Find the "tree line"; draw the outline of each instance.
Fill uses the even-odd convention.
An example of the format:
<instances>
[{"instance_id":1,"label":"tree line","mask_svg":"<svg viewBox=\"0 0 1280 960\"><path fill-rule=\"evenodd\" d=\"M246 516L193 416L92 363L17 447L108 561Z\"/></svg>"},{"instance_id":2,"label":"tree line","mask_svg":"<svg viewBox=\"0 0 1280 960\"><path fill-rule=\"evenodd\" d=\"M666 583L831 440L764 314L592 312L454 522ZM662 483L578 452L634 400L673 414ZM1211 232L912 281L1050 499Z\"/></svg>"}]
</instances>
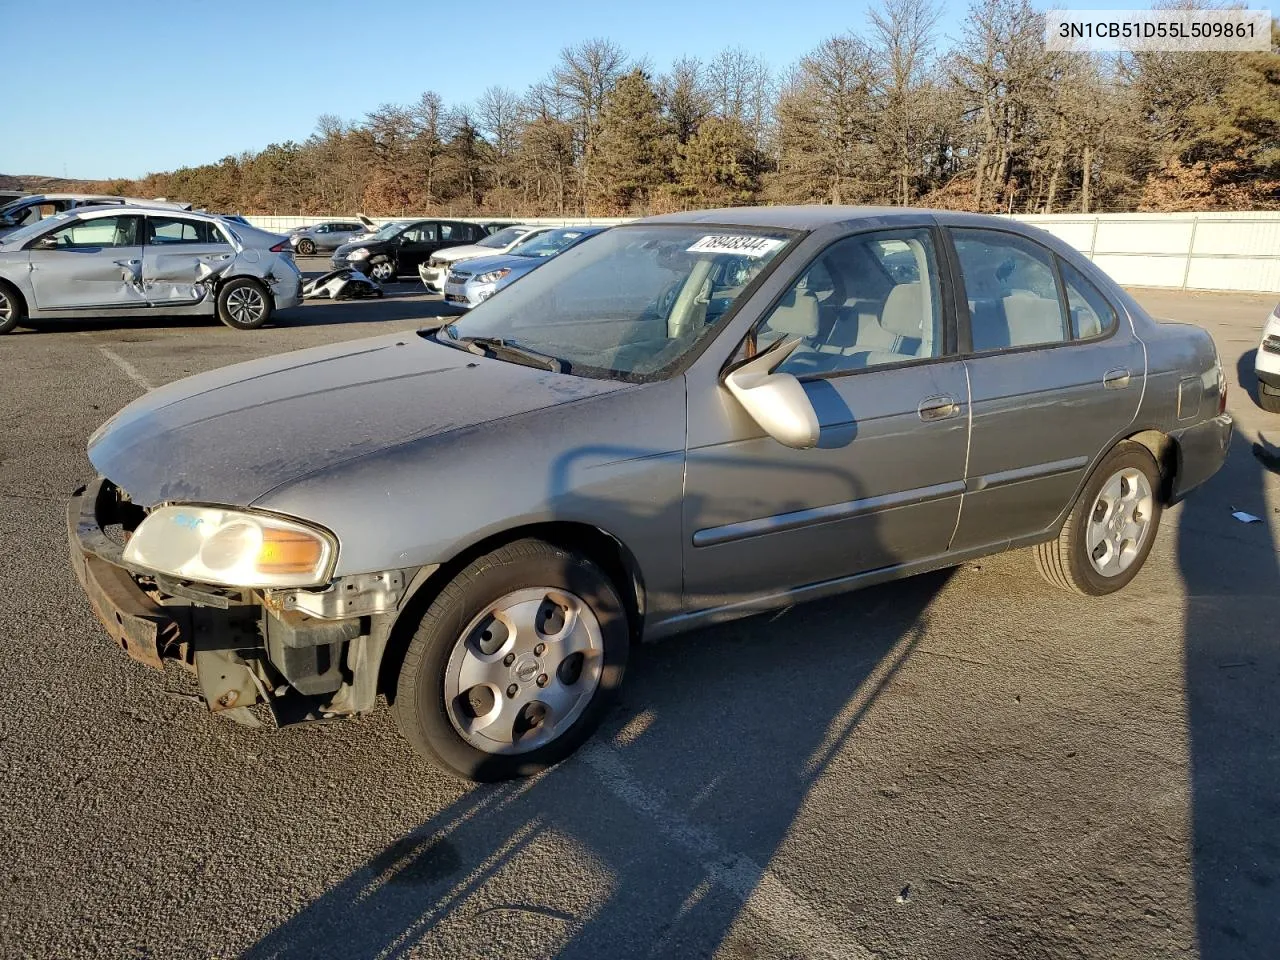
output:
<instances>
[{"instance_id":1,"label":"tree line","mask_svg":"<svg viewBox=\"0 0 1280 960\"><path fill-rule=\"evenodd\" d=\"M1144 53L1104 56L1045 51L1043 17L1025 0L973 0L955 45L944 49L935 0L881 0L862 30L826 38L790 68L775 72L764 58L740 49L725 49L707 60L686 56L661 71L606 38L564 48L547 76L523 92L491 86L474 103L447 105L432 91L410 104L384 104L356 122L325 114L305 142L286 142L200 166L99 184L98 190L184 199L214 211L270 214L637 215L700 207L763 203L905 204L991 212L1274 209L1280 207L1280 25L1273 24L1271 51L1264 53Z\"/></svg>"}]
</instances>

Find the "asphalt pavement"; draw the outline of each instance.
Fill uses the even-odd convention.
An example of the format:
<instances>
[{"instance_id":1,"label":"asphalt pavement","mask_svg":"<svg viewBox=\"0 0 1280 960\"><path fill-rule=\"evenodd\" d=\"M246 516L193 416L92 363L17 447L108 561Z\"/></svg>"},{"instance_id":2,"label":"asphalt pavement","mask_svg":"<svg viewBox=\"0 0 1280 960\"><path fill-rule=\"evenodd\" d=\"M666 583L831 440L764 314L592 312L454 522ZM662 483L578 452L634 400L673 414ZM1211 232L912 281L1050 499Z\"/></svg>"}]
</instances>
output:
<instances>
[{"instance_id":1,"label":"asphalt pavement","mask_svg":"<svg viewBox=\"0 0 1280 960\"><path fill-rule=\"evenodd\" d=\"M83 447L95 426L147 388L232 362L331 341L413 328L442 305L406 281L382 301L306 304L255 333L192 320L52 322L0 338L0 574L0 775L3 786L4 863L0 867L0 957L417 957L1026 958L1268 957L1280 949L1280 647L1277 628L1280 479L1250 454L1259 435L1280 446L1280 418L1261 412L1250 396L1252 352L1271 298L1135 291L1155 314L1201 323L1213 333L1233 381L1228 405L1240 426L1227 467L1186 503L1167 512L1146 569L1120 596L1086 600L1048 586L1025 551L692 634L636 650L620 702L587 749L533 781L471 788L436 771L409 750L385 709L367 718L277 731L248 729L209 715L174 681L128 660L97 625L67 563L63 506L70 491L93 475ZM1263 518L1241 524L1233 509Z\"/></svg>"}]
</instances>

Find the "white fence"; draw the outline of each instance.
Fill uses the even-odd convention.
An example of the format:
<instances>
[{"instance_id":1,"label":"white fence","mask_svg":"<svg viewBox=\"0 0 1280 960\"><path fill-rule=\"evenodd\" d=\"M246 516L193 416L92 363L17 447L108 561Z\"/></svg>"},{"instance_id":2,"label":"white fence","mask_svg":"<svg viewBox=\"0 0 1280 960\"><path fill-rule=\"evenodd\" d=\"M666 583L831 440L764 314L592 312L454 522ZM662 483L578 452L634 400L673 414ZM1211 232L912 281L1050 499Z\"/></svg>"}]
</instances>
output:
<instances>
[{"instance_id":1,"label":"white fence","mask_svg":"<svg viewBox=\"0 0 1280 960\"><path fill-rule=\"evenodd\" d=\"M1039 227L1076 246L1122 285L1253 292L1280 292L1280 212L1238 213L1173 213L1017 215L1013 218ZM297 226L320 222L334 217L254 217L247 218L256 226L276 232L285 232ZM615 225L626 221L619 218L532 218L522 222L558 225L593 224ZM486 218L456 218L481 222ZM375 218L379 223L394 218Z\"/></svg>"},{"instance_id":2,"label":"white fence","mask_svg":"<svg viewBox=\"0 0 1280 960\"><path fill-rule=\"evenodd\" d=\"M1119 283L1128 286L1172 287L1181 289L1263 292L1280 292L1280 213L1171 213L1017 216L1013 218L1049 231L1087 255Z\"/></svg>"}]
</instances>

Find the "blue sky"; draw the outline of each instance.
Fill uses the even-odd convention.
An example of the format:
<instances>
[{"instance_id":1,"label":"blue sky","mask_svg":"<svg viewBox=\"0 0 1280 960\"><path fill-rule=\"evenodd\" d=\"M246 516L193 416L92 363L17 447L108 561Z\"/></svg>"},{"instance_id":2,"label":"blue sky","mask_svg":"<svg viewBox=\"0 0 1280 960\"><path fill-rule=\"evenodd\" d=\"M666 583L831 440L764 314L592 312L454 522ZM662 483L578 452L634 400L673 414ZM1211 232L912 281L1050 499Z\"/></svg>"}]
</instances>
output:
<instances>
[{"instance_id":1,"label":"blue sky","mask_svg":"<svg viewBox=\"0 0 1280 960\"><path fill-rule=\"evenodd\" d=\"M409 103L425 90L436 90L447 103L471 101L490 84L522 89L546 75L562 47L591 37L609 37L662 72L680 54L709 59L726 46L739 46L783 69L831 34L867 28L866 0L737 0L731 3L696 0L492 2L483 4L385 0L340 3L293 0L149 0L48 3L0 0L0 22L4 23L6 92L0 110L0 173L98 178L126 177L218 160L227 155L309 135L322 112L356 120L383 102ZM940 21L943 34L959 36L966 4L950 0ZM1137 7L1135 0L1088 0L1088 9Z\"/></svg>"}]
</instances>

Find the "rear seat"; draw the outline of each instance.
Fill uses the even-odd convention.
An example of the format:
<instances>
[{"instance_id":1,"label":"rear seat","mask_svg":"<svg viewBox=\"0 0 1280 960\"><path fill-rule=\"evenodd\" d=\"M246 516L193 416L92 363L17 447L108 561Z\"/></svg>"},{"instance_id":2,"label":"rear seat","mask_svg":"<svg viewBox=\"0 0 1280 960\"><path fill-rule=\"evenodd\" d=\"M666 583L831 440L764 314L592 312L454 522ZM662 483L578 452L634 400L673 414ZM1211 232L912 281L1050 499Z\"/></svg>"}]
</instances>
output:
<instances>
[{"instance_id":1,"label":"rear seat","mask_svg":"<svg viewBox=\"0 0 1280 960\"><path fill-rule=\"evenodd\" d=\"M1000 299L969 300L973 348L977 352L1064 341L1064 336L1060 304L1056 299L1043 298L1029 291L1018 290Z\"/></svg>"}]
</instances>

